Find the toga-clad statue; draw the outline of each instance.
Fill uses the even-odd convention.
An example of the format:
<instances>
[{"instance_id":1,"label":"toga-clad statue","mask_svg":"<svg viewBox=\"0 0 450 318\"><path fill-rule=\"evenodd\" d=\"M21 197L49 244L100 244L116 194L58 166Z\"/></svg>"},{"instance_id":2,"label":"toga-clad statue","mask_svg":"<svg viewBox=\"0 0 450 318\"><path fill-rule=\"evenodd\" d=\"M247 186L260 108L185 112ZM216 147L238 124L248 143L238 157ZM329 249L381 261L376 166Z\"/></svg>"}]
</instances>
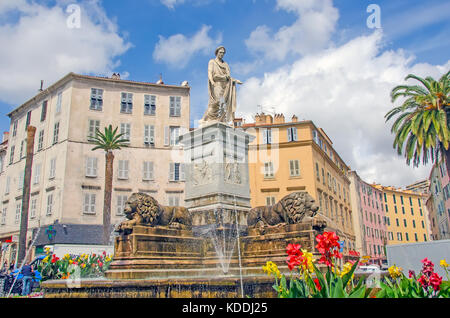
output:
<instances>
[{"instance_id":1,"label":"toga-clad statue","mask_svg":"<svg viewBox=\"0 0 450 318\"><path fill-rule=\"evenodd\" d=\"M216 58L209 61L208 68L208 83L209 99L208 108L203 117L201 122L216 121L229 123L234 120L234 116L236 109L236 84L242 84L242 82L231 77L229 65L223 60L226 50L223 46L219 46L215 51Z\"/></svg>"}]
</instances>

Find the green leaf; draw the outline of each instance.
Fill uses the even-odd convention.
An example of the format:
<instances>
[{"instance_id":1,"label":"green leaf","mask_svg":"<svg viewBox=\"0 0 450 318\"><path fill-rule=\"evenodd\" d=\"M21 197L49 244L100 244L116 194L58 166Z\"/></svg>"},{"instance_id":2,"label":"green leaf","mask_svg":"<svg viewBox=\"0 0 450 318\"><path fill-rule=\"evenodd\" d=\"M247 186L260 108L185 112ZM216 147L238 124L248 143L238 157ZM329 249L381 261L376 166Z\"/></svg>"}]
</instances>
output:
<instances>
[{"instance_id":1,"label":"green leaf","mask_svg":"<svg viewBox=\"0 0 450 318\"><path fill-rule=\"evenodd\" d=\"M329 293L328 286L323 275L314 263L312 263L314 268L315 274L319 281L319 283L321 287L322 288L320 292L323 297L325 298L329 298Z\"/></svg>"}]
</instances>

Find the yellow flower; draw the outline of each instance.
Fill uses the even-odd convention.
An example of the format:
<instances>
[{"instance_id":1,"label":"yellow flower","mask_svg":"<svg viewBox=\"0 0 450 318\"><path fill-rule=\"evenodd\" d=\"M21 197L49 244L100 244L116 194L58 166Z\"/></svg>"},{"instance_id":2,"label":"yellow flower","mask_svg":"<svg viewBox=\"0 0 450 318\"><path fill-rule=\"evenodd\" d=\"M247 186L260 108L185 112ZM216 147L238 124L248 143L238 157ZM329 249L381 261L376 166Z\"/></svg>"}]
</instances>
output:
<instances>
[{"instance_id":1,"label":"yellow flower","mask_svg":"<svg viewBox=\"0 0 450 318\"><path fill-rule=\"evenodd\" d=\"M69 262L69 264L73 264L73 260L70 259Z\"/></svg>"},{"instance_id":2,"label":"yellow flower","mask_svg":"<svg viewBox=\"0 0 450 318\"><path fill-rule=\"evenodd\" d=\"M276 264L270 261L268 261L264 267L263 265L263 271L266 272L268 276L274 275L278 278L281 278L281 274Z\"/></svg>"},{"instance_id":3,"label":"yellow flower","mask_svg":"<svg viewBox=\"0 0 450 318\"><path fill-rule=\"evenodd\" d=\"M342 272L341 272L340 276L342 277L348 273L349 273L353 265L352 263L348 262L346 262L343 266ZM352 280L354 277L354 272L351 277ZM351 280L350 281L349 279L348 284L350 284Z\"/></svg>"},{"instance_id":4,"label":"yellow flower","mask_svg":"<svg viewBox=\"0 0 450 318\"><path fill-rule=\"evenodd\" d=\"M447 260L444 259L440 260L440 266L444 268L446 268L450 265L445 261Z\"/></svg>"},{"instance_id":5,"label":"yellow flower","mask_svg":"<svg viewBox=\"0 0 450 318\"><path fill-rule=\"evenodd\" d=\"M316 261L312 258L313 256L313 254L308 252L306 249L302 249L303 257L305 261L306 259L306 265L304 262L302 265L302 270L304 275L308 275L309 274L314 273L314 271L313 262Z\"/></svg>"},{"instance_id":6,"label":"yellow flower","mask_svg":"<svg viewBox=\"0 0 450 318\"><path fill-rule=\"evenodd\" d=\"M402 270L401 266L400 268L394 265L390 267L389 268L388 270L390 275L393 279L397 279L396 278L401 276L401 272Z\"/></svg>"},{"instance_id":7,"label":"yellow flower","mask_svg":"<svg viewBox=\"0 0 450 318\"><path fill-rule=\"evenodd\" d=\"M86 264L84 263L80 266L83 268L87 267L86 266Z\"/></svg>"}]
</instances>

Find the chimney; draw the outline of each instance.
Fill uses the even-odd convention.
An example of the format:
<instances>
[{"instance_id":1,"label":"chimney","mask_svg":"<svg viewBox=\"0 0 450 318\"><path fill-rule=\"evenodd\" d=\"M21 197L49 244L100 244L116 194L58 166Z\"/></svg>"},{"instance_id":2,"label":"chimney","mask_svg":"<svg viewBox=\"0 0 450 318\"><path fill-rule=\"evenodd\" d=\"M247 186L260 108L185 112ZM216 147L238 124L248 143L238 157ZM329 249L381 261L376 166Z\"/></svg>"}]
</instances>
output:
<instances>
[{"instance_id":1,"label":"chimney","mask_svg":"<svg viewBox=\"0 0 450 318\"><path fill-rule=\"evenodd\" d=\"M3 143L9 139L9 132L4 132L3 135L2 143Z\"/></svg>"},{"instance_id":2,"label":"chimney","mask_svg":"<svg viewBox=\"0 0 450 318\"><path fill-rule=\"evenodd\" d=\"M275 114L274 120L274 124L281 124L285 123L285 118L283 114L282 113L280 114Z\"/></svg>"},{"instance_id":3,"label":"chimney","mask_svg":"<svg viewBox=\"0 0 450 318\"><path fill-rule=\"evenodd\" d=\"M115 79L117 80L120 79L120 73L113 73L112 77L110 78Z\"/></svg>"},{"instance_id":4,"label":"chimney","mask_svg":"<svg viewBox=\"0 0 450 318\"><path fill-rule=\"evenodd\" d=\"M42 79L41 82L39 92L42 92L43 90L43 86L44 82Z\"/></svg>"},{"instance_id":5,"label":"chimney","mask_svg":"<svg viewBox=\"0 0 450 318\"><path fill-rule=\"evenodd\" d=\"M298 117L294 114L292 117L292 122L298 122Z\"/></svg>"},{"instance_id":6,"label":"chimney","mask_svg":"<svg viewBox=\"0 0 450 318\"><path fill-rule=\"evenodd\" d=\"M160 84L160 85L164 84L162 77L162 73L160 73L160 78L156 83L156 84Z\"/></svg>"}]
</instances>

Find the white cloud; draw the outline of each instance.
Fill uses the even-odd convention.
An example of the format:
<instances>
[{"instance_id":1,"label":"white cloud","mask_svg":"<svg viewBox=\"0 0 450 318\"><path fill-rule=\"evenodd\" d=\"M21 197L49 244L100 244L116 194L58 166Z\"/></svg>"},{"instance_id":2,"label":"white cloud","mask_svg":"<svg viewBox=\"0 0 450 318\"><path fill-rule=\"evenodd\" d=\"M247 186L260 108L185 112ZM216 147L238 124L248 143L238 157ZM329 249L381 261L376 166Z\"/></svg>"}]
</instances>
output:
<instances>
[{"instance_id":1,"label":"white cloud","mask_svg":"<svg viewBox=\"0 0 450 318\"><path fill-rule=\"evenodd\" d=\"M297 15L297 19L292 25L281 27L277 32L273 33L271 29L265 25L258 26L245 41L247 48L256 56L261 55L266 59L282 61L289 53L300 54L307 54L322 49L328 45L331 36L334 31L339 15L338 11L333 5L332 0L277 0L277 9L291 12Z\"/></svg>"},{"instance_id":2,"label":"white cloud","mask_svg":"<svg viewBox=\"0 0 450 318\"><path fill-rule=\"evenodd\" d=\"M384 116L392 107L390 93L393 87L403 83L407 74L412 73L423 76L428 75L438 77L450 68L450 59L444 66L414 63L414 57L406 55L404 51L385 51L382 46L383 36L381 32L375 32L371 35L358 37L339 47L329 49L299 58L294 64L284 66L273 72L264 74L262 78L253 77L247 80L238 92L238 113L249 120L257 110L257 105L275 106L277 113L283 112L288 120L294 113L301 119L312 120L317 126L322 127L334 143L334 148L351 168L358 171L359 175L368 182L376 182L387 185L403 186L428 177L430 167L414 168L407 166L403 157L398 156L392 145L394 136L390 132L391 122L385 123Z\"/></svg>"},{"instance_id":3,"label":"white cloud","mask_svg":"<svg viewBox=\"0 0 450 318\"><path fill-rule=\"evenodd\" d=\"M116 58L126 52L131 45L122 37L118 33L116 24L110 20L96 1L86 2L81 5L81 20L80 28L67 28L67 20L71 13L66 13L66 7L61 4L51 7L21 0L13 2L9 0L5 2L1 2L0 10L0 39L3 48L0 52L0 100L9 103L21 103L36 93L42 78L48 86L69 72L103 74L109 74L119 63ZM20 16L14 23L2 21L4 17L13 12Z\"/></svg>"},{"instance_id":4,"label":"white cloud","mask_svg":"<svg viewBox=\"0 0 450 318\"><path fill-rule=\"evenodd\" d=\"M161 0L161 3L170 9L174 9L175 6L179 4L181 4L185 2L185 0Z\"/></svg>"},{"instance_id":5,"label":"white cloud","mask_svg":"<svg viewBox=\"0 0 450 318\"><path fill-rule=\"evenodd\" d=\"M222 41L222 36L220 33L216 39L211 38L208 34L212 26L203 25L199 31L191 37L187 37L182 34L173 35L167 38L160 36L159 42L156 45L153 54L153 58L158 62L165 63L174 68L181 69L185 67L193 56L198 53L205 54L203 55L210 54L214 51L215 47Z\"/></svg>"}]
</instances>

